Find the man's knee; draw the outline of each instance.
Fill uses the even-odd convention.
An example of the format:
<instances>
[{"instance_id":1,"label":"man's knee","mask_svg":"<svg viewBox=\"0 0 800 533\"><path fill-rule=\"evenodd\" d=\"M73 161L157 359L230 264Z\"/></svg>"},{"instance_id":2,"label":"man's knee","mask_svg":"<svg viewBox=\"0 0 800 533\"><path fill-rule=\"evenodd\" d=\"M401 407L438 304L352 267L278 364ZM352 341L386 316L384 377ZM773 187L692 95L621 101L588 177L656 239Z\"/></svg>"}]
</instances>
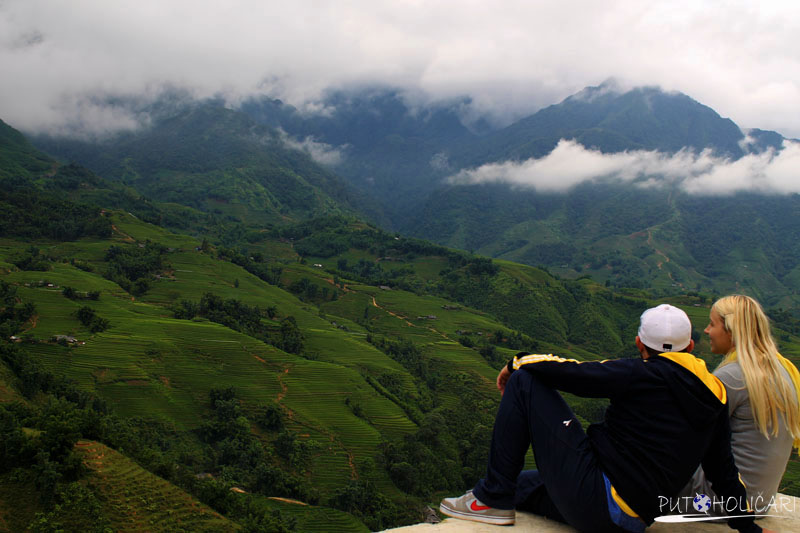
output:
<instances>
[{"instance_id":1,"label":"man's knee","mask_svg":"<svg viewBox=\"0 0 800 533\"><path fill-rule=\"evenodd\" d=\"M533 373L523 370L518 370L513 372L506 385L507 390L509 387L514 391L524 391L529 393L542 388L552 390L554 390L541 382Z\"/></svg>"},{"instance_id":2,"label":"man's knee","mask_svg":"<svg viewBox=\"0 0 800 533\"><path fill-rule=\"evenodd\" d=\"M521 370L517 370L512 373L507 382L506 387L519 388L517 387L524 386L522 382L526 382L533 377L529 372Z\"/></svg>"},{"instance_id":3,"label":"man's knee","mask_svg":"<svg viewBox=\"0 0 800 533\"><path fill-rule=\"evenodd\" d=\"M574 416L564 399L558 391L544 382L530 371L518 370L511 375L506 386L505 396L510 396L517 405L526 412L531 413L543 411L549 415L551 411L556 411Z\"/></svg>"}]
</instances>

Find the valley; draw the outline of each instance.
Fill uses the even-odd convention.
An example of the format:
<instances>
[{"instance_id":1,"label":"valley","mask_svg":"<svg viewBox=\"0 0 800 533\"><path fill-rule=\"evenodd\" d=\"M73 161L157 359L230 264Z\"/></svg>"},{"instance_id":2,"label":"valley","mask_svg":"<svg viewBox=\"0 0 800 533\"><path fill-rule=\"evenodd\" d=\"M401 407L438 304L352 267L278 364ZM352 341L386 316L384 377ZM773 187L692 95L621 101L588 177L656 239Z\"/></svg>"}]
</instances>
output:
<instances>
[{"instance_id":1,"label":"valley","mask_svg":"<svg viewBox=\"0 0 800 533\"><path fill-rule=\"evenodd\" d=\"M0 279L2 294L0 408L5 454L0 470L0 530L139 528L266 531L373 531L422 521L426 507L473 484L483 474L493 418L499 399L494 383L498 370L518 351L550 353L582 361L637 356L632 343L641 311L664 301L684 308L692 320L698 353L712 368L718 361L702 332L714 297L739 289L762 299L771 313L782 354L800 363L800 323L795 310L800 282L797 194L698 196L683 189L588 181L559 192L499 183L457 183L450 177L507 158L544 157L563 138L591 141L600 151L712 147L727 158L743 157L735 125L693 100L649 91L593 99L581 94L500 131L470 131L446 105L409 115L399 95L378 91L339 101L342 116L307 119L278 102L251 102L234 111L215 102L194 102L158 119L149 129L96 141L38 136L29 139L5 123L0 124ZM634 126L622 118L641 108L643 96L705 121L686 146L668 121ZM286 145L284 134L342 149L344 161L332 166L319 164L310 152ZM570 396L569 401L583 424L601 419L607 402ZM800 495L800 468L793 458L780 491ZM354 126L365 123L383 135L368 135ZM633 139L644 130L653 137Z\"/></svg>"}]
</instances>

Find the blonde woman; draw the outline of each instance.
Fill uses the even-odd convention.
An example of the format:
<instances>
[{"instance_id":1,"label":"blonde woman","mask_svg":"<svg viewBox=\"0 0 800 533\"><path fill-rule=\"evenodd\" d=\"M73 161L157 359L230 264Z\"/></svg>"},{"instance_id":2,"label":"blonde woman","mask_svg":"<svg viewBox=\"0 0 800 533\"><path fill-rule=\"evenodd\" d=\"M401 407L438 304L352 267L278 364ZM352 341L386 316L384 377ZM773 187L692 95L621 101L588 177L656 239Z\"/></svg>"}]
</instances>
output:
<instances>
[{"instance_id":1,"label":"blonde woman","mask_svg":"<svg viewBox=\"0 0 800 533\"><path fill-rule=\"evenodd\" d=\"M769 514L771 505L777 504L774 499L793 447L800 447L800 417L798 393L800 389L800 374L792 363L779 354L771 333L768 318L757 301L743 294L724 297L715 302L710 312L710 323L703 331L708 335L712 353L726 355L714 373L726 386L732 435L731 444L734 458L747 491L752 509L758 514ZM714 502L714 494L705 478L704 472L700 468L681 496L709 495ZM718 504L711 510L717 514L725 514Z\"/></svg>"}]
</instances>

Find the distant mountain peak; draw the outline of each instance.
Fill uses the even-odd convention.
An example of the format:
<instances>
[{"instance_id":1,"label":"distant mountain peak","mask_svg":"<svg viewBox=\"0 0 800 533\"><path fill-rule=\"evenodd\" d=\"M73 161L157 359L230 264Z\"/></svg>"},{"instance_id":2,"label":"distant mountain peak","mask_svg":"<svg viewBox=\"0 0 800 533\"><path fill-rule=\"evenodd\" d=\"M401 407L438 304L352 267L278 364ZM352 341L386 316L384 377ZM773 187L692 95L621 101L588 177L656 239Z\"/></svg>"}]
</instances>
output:
<instances>
[{"instance_id":1,"label":"distant mountain peak","mask_svg":"<svg viewBox=\"0 0 800 533\"><path fill-rule=\"evenodd\" d=\"M618 96L623 94L628 91L619 80L613 77L610 77L597 86L588 86L576 93L566 98L564 102L573 101L579 101L589 103L594 101L604 96L609 95Z\"/></svg>"}]
</instances>

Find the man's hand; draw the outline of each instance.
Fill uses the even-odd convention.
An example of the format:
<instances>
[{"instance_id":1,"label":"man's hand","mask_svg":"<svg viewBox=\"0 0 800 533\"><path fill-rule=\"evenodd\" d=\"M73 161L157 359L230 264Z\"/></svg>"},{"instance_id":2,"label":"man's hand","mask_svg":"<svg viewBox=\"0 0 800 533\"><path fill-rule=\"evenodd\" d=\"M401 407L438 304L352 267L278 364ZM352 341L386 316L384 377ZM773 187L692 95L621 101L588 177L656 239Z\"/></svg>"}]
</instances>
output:
<instances>
[{"instance_id":1,"label":"man's hand","mask_svg":"<svg viewBox=\"0 0 800 533\"><path fill-rule=\"evenodd\" d=\"M498 389L503 396L505 388L507 382L511 375L511 373L505 365L498 375L496 383Z\"/></svg>"}]
</instances>

